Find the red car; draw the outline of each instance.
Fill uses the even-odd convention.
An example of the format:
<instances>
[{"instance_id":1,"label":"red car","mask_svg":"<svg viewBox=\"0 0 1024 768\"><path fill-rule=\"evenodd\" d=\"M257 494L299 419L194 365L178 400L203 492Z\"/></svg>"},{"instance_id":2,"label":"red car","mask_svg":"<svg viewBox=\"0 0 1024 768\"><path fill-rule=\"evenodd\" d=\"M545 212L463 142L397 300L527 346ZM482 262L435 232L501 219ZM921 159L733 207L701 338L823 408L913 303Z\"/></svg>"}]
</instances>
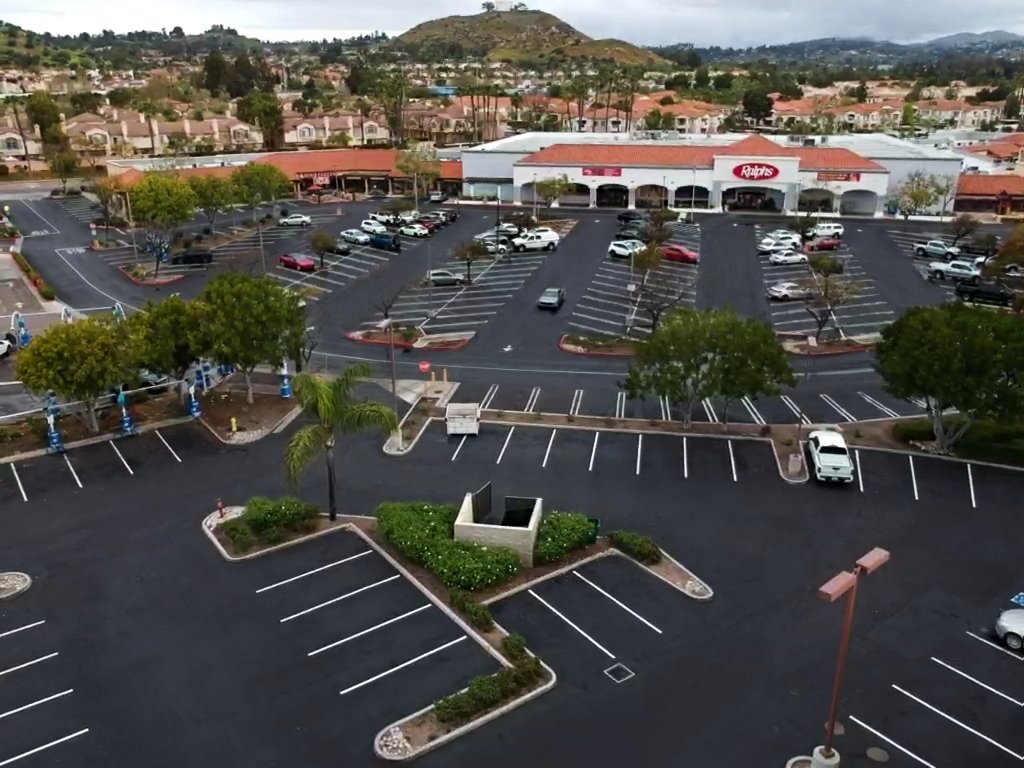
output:
<instances>
[{"instance_id":1,"label":"red car","mask_svg":"<svg viewBox=\"0 0 1024 768\"><path fill-rule=\"evenodd\" d=\"M417 223L423 226L432 234L441 228L440 222L430 217L424 217L416 220Z\"/></svg>"},{"instance_id":2,"label":"red car","mask_svg":"<svg viewBox=\"0 0 1024 768\"><path fill-rule=\"evenodd\" d=\"M803 249L804 253L810 253L818 251L833 251L838 249L843 245L840 239L832 237L823 237L804 244Z\"/></svg>"},{"instance_id":3,"label":"red car","mask_svg":"<svg viewBox=\"0 0 1024 768\"><path fill-rule=\"evenodd\" d=\"M279 263L282 267L296 270L304 272L313 272L316 268L316 263L313 258L302 256L290 255L286 254L279 257Z\"/></svg>"},{"instance_id":4,"label":"red car","mask_svg":"<svg viewBox=\"0 0 1024 768\"><path fill-rule=\"evenodd\" d=\"M664 260L692 264L696 264L700 261L698 253L679 245L664 245L659 247L659 252Z\"/></svg>"}]
</instances>

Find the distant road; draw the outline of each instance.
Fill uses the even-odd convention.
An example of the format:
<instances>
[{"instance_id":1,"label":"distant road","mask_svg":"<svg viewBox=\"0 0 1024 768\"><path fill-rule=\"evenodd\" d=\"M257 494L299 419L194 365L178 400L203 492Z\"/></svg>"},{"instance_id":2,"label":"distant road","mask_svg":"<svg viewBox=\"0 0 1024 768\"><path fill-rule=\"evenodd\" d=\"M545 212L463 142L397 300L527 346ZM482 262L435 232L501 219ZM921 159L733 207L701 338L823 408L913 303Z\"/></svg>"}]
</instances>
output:
<instances>
[{"instance_id":1,"label":"distant road","mask_svg":"<svg viewBox=\"0 0 1024 768\"><path fill-rule=\"evenodd\" d=\"M10 181L0 182L0 200L19 199L38 199L48 197L51 190L59 186L60 182L56 179L41 179L33 181ZM80 178L68 179L68 185L72 187L79 187L84 180Z\"/></svg>"}]
</instances>

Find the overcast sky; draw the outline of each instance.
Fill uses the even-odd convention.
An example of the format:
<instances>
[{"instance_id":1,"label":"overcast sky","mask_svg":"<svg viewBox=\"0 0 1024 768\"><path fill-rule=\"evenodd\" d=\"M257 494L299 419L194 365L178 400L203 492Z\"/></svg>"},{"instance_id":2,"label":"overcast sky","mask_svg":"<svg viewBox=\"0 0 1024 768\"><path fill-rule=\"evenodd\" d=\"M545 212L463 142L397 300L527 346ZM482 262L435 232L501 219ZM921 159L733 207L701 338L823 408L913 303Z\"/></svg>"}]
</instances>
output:
<instances>
[{"instance_id":1,"label":"overcast sky","mask_svg":"<svg viewBox=\"0 0 1024 768\"><path fill-rule=\"evenodd\" d=\"M543 3L527 2L530 7L549 11L592 37L618 37L644 46L688 41L698 45L747 46L838 36L865 36L902 42L918 41L956 32L1001 29L1024 34L1023 0L974 0L966 5L960 0L848 0L838 3L815 0L630 0L613 4L596 0L547 0ZM370 3L351 0L175 0L171 2L140 2L136 0L106 0L90 6L98 12L83 12L82 0L5 0L2 13L4 20L35 31L68 34L111 28L118 32L181 26L189 33L200 32L217 23L236 28L242 33L265 40L316 39L342 37L378 29L395 35L422 21L447 15L477 13L481 4L462 0L379 0Z\"/></svg>"}]
</instances>

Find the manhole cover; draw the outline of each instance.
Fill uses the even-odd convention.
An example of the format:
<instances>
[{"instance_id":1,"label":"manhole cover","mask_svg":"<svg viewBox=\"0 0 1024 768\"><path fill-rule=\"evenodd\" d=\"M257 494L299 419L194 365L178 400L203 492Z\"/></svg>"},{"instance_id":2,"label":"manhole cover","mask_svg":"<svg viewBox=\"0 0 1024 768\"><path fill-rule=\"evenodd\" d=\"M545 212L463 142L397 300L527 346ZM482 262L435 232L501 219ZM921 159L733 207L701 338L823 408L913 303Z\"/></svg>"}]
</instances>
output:
<instances>
[{"instance_id":1,"label":"manhole cover","mask_svg":"<svg viewBox=\"0 0 1024 768\"><path fill-rule=\"evenodd\" d=\"M889 761L889 755L887 751L878 747L869 747L866 751L866 756L871 760L880 763L885 763Z\"/></svg>"},{"instance_id":2,"label":"manhole cover","mask_svg":"<svg viewBox=\"0 0 1024 768\"><path fill-rule=\"evenodd\" d=\"M621 663L617 663L603 672L616 683L621 683L629 679L634 676L634 672Z\"/></svg>"}]
</instances>

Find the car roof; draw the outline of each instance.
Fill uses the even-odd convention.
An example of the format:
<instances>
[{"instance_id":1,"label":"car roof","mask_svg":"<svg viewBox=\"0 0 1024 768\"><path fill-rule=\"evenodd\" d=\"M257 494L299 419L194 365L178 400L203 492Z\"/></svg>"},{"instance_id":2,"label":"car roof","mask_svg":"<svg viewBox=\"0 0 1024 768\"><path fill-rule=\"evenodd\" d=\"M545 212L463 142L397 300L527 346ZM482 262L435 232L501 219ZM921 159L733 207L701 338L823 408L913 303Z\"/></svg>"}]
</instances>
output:
<instances>
[{"instance_id":1,"label":"car roof","mask_svg":"<svg viewBox=\"0 0 1024 768\"><path fill-rule=\"evenodd\" d=\"M810 433L807 437L817 439L820 444L829 446L844 447L846 446L845 440L840 433L832 430L817 430Z\"/></svg>"}]
</instances>

